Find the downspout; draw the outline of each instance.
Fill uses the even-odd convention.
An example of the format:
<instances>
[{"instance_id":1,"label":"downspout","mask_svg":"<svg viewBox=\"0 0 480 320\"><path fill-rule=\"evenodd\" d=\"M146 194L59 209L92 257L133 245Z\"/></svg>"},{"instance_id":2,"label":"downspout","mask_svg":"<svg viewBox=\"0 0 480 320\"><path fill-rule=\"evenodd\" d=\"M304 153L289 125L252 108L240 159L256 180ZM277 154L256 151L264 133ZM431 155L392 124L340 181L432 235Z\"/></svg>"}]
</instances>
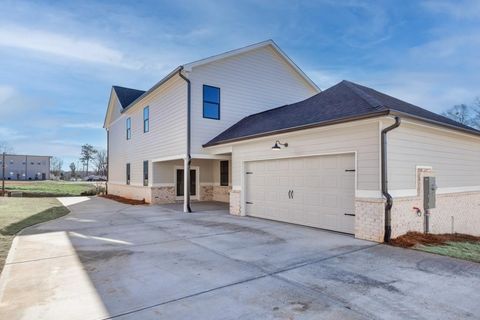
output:
<instances>
[{"instance_id":1,"label":"downspout","mask_svg":"<svg viewBox=\"0 0 480 320\"><path fill-rule=\"evenodd\" d=\"M109 151L109 143L109 129L106 129L107 133L107 164L106 177L105 190L105 194L109 195L108 194L108 190L109 174L109 158L110 160Z\"/></svg>"},{"instance_id":2,"label":"downspout","mask_svg":"<svg viewBox=\"0 0 480 320\"><path fill-rule=\"evenodd\" d=\"M191 213L192 211L190 205L190 183L191 179L190 175L191 155L190 153L191 149L191 83L189 79L185 77L182 73L183 69L183 66L180 66L178 73L180 77L186 81L187 85L187 137L186 156L184 160L184 213Z\"/></svg>"},{"instance_id":3,"label":"downspout","mask_svg":"<svg viewBox=\"0 0 480 320\"><path fill-rule=\"evenodd\" d=\"M381 180L382 195L386 198L385 209L385 225L384 242L389 242L391 238L391 210L393 203L393 197L389 194L388 189L387 152L387 133L392 130L400 126L402 120L396 115L394 124L386 128L381 131L381 171L382 175Z\"/></svg>"}]
</instances>

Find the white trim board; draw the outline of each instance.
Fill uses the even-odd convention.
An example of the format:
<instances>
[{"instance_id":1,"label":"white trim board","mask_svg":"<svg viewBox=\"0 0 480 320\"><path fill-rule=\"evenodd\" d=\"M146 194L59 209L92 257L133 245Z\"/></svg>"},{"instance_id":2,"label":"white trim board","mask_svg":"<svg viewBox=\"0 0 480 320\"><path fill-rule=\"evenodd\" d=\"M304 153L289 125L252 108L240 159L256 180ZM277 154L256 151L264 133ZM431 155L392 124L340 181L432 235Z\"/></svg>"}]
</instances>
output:
<instances>
[{"instance_id":1,"label":"white trim board","mask_svg":"<svg viewBox=\"0 0 480 320\"><path fill-rule=\"evenodd\" d=\"M471 192L475 192L480 191L480 186L466 186L464 187L454 187L438 188L437 190L437 194L447 194L452 193Z\"/></svg>"}]
</instances>

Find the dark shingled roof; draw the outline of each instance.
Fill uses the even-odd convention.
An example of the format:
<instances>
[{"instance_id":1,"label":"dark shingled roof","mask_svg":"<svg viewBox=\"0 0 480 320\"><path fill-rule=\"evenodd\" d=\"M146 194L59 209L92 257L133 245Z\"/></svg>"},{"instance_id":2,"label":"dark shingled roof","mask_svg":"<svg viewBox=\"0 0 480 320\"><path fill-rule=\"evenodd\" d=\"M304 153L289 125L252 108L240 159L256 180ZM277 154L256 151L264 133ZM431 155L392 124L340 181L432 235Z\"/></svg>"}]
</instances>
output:
<instances>
[{"instance_id":1,"label":"dark shingled roof","mask_svg":"<svg viewBox=\"0 0 480 320\"><path fill-rule=\"evenodd\" d=\"M139 90L123 87L117 86L113 86L122 108L126 108L129 105L135 100L143 94L145 93L145 91Z\"/></svg>"},{"instance_id":2,"label":"dark shingled roof","mask_svg":"<svg viewBox=\"0 0 480 320\"><path fill-rule=\"evenodd\" d=\"M244 118L226 130L204 145L206 147L218 144L293 130L354 120L390 114L397 114L412 117L476 134L480 134L479 131L450 119L369 88L345 80L305 100L248 116Z\"/></svg>"}]
</instances>

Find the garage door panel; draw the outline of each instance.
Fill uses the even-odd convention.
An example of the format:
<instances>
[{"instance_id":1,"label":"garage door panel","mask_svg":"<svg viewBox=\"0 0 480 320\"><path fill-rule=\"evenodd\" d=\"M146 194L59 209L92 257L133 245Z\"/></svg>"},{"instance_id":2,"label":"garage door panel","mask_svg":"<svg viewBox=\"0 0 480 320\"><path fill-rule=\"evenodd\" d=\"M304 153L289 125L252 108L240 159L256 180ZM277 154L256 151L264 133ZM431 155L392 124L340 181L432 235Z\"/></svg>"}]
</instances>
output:
<instances>
[{"instance_id":1,"label":"garage door panel","mask_svg":"<svg viewBox=\"0 0 480 320\"><path fill-rule=\"evenodd\" d=\"M355 172L345 171L355 169L355 159L353 154L338 155L260 161L248 163L245 168L252 173L246 175L246 201L253 203L247 205L247 214L253 216L328 229L350 233L354 233L354 216L345 216L345 213L354 213L355 177Z\"/></svg>"}]
</instances>

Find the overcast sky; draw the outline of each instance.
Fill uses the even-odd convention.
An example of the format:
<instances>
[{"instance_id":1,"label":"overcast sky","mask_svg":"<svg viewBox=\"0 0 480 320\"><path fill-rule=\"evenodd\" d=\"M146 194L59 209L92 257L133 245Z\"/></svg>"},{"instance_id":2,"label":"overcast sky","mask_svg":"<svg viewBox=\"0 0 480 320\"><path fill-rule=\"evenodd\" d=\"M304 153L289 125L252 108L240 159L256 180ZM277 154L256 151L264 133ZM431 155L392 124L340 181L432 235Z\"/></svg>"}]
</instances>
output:
<instances>
[{"instance_id":1,"label":"overcast sky","mask_svg":"<svg viewBox=\"0 0 480 320\"><path fill-rule=\"evenodd\" d=\"M480 93L480 1L271 1L78 1L0 1L0 141L7 141L17 153L54 155L65 159L65 167L79 156L80 146L87 142L99 148L106 148L105 134L102 125L112 84L146 90L178 65L271 38L324 90L344 79L366 85L439 113L454 104L471 103Z\"/></svg>"}]
</instances>

